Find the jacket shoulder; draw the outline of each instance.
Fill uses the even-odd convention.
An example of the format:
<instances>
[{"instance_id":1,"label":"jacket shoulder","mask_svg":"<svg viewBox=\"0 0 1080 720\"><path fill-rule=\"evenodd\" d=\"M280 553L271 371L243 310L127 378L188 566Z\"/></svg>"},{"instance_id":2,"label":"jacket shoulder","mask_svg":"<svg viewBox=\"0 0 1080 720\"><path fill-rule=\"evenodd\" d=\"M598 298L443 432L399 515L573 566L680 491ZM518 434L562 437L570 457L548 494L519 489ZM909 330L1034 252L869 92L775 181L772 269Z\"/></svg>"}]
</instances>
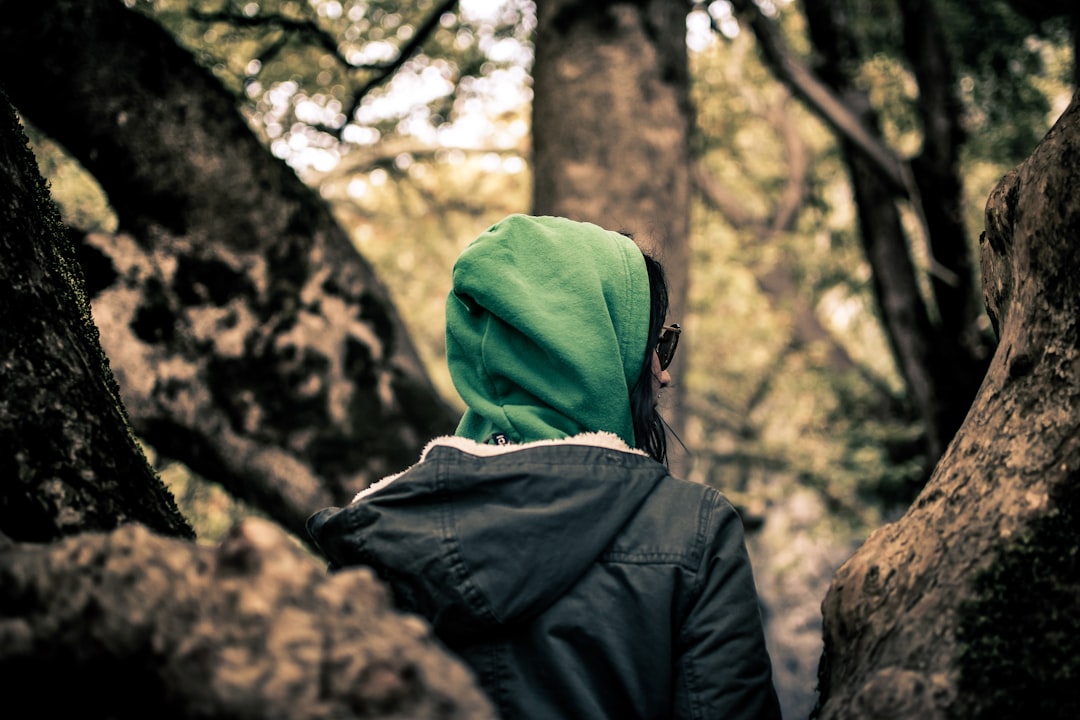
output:
<instances>
[{"instance_id":1,"label":"jacket shoulder","mask_svg":"<svg viewBox=\"0 0 1080 720\"><path fill-rule=\"evenodd\" d=\"M705 554L714 541L716 535L733 522L741 524L736 511L729 501L716 489L696 483L668 476L658 484L617 536L603 559L612 562L648 564L674 564L692 572L700 568Z\"/></svg>"}]
</instances>

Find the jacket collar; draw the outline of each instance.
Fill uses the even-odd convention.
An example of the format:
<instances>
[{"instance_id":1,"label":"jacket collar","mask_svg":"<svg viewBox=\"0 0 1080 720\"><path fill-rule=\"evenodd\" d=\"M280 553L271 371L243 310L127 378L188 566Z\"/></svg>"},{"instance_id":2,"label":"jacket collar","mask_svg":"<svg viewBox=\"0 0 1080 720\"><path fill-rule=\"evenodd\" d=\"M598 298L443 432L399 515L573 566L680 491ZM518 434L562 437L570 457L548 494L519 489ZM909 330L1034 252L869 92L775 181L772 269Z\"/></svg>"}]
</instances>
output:
<instances>
[{"instance_id":1,"label":"jacket collar","mask_svg":"<svg viewBox=\"0 0 1080 720\"><path fill-rule=\"evenodd\" d=\"M457 436L440 436L430 441L422 451L418 462L422 462L435 447L448 447L470 455L481 457L491 457L538 448L566 446L590 446L649 457L644 451L629 446L616 434L603 431L598 431L557 439L546 439L517 444L485 444L468 438ZM353 503L384 487L408 471L408 469L380 479L361 491L353 499Z\"/></svg>"}]
</instances>

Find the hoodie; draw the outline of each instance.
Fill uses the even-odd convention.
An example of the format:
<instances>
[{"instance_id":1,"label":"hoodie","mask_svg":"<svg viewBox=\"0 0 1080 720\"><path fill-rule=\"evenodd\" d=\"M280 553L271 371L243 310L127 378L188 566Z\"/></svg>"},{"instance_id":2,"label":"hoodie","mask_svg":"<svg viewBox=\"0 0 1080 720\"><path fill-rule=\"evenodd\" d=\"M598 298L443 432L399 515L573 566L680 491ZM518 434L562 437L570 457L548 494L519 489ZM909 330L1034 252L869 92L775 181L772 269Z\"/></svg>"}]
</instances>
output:
<instances>
[{"instance_id":1,"label":"hoodie","mask_svg":"<svg viewBox=\"0 0 1080 720\"><path fill-rule=\"evenodd\" d=\"M650 316L650 285L641 250L628 237L593 225L561 218L512 215L492 226L463 251L453 268L453 284L446 311L446 343L448 366L455 386L467 407L456 434L484 443L496 436L513 443L565 437L586 432L613 432L631 446L635 445L629 400L645 358Z\"/></svg>"},{"instance_id":2,"label":"hoodie","mask_svg":"<svg viewBox=\"0 0 1080 720\"><path fill-rule=\"evenodd\" d=\"M464 250L454 267L453 290L447 304L447 354L453 381L468 407L455 436L433 439L414 466L372 485L344 508L326 508L308 519L308 532L334 568L369 565L389 584L400 607L426 617L439 637L473 669L482 688L506 720L676 718L777 719L778 715L753 578L737 513L717 490L671 477L666 467L635 448L629 402L646 354L650 307L648 276L640 250L623 235L563 219L514 215L498 223Z\"/></svg>"}]
</instances>

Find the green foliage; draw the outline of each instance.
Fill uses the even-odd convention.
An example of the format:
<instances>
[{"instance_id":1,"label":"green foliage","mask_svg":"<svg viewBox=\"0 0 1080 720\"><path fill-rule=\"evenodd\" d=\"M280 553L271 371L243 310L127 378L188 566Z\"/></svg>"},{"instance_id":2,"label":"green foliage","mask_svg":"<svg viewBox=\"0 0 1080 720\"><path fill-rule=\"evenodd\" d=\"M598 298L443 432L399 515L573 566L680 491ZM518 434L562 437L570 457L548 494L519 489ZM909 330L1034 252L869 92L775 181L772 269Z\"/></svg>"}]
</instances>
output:
<instances>
[{"instance_id":1,"label":"green foliage","mask_svg":"<svg viewBox=\"0 0 1080 720\"><path fill-rule=\"evenodd\" d=\"M962 647L958 661L961 672L959 687L974 705L968 718L1006 720L1034 717L1066 720L1080 717L1080 545L1076 531L1080 520L1077 491L1080 475L1075 472L1060 484L1061 496L1050 500L1051 511L1036 519L1025 534L1003 547L974 581L975 598L963 606L957 635Z\"/></svg>"},{"instance_id":2,"label":"green foliage","mask_svg":"<svg viewBox=\"0 0 1080 720\"><path fill-rule=\"evenodd\" d=\"M1068 18L1064 14L1065 3L1060 3L1060 16L1048 11L1043 18L1032 19L1033 13L1054 7L1053 3L1028 4L1026 14L1017 10L1026 3L1006 0L937 0L931 4L948 39L951 58L960 81L958 91L966 107L967 151L973 158L995 161L1010 168L1028 155L1063 108L1054 106L1049 100L1070 86L1071 58ZM870 91L888 137L893 140L895 131L918 131L911 106L917 96L917 88L905 75L901 18L894 0L847 0L846 17L860 41L854 53L862 58L861 85ZM908 142L896 146L908 153L912 148Z\"/></svg>"},{"instance_id":3,"label":"green foliage","mask_svg":"<svg viewBox=\"0 0 1080 720\"><path fill-rule=\"evenodd\" d=\"M843 165L831 134L788 96L758 61L750 37L743 35L702 48L692 56L695 102L699 132L696 139L701 163L738 204L733 210L703 203L695 207L692 240L691 316L685 321L690 359L684 383L689 404L686 442L697 459L692 477L721 487L738 504L749 507L785 502L795 484L814 491L833 517L819 519L843 538L859 537L906 505L927 469L919 453L920 430L900 397L902 386L875 311L868 267L855 234L854 209ZM798 172L806 173L794 225L782 231L771 226L785 190ZM803 313L814 316L825 334L808 343L797 336L795 325ZM853 366L843 370L834 363L837 350L852 358ZM787 274L795 285L785 290L772 277ZM805 168L795 161L805 155Z\"/></svg>"},{"instance_id":4,"label":"green foliage","mask_svg":"<svg viewBox=\"0 0 1080 720\"><path fill-rule=\"evenodd\" d=\"M445 303L450 291L452 265L463 248L488 226L511 212L528 212L529 174L514 154L454 151L433 153L426 157L409 155L407 161L372 164L367 172L353 171L340 178L327 179L322 190L329 197L343 226L349 229L361 254L372 263L379 278L383 278L434 383L443 396L460 407L460 401L450 380L445 361L444 323Z\"/></svg>"},{"instance_id":5,"label":"green foliage","mask_svg":"<svg viewBox=\"0 0 1080 720\"><path fill-rule=\"evenodd\" d=\"M265 517L262 513L235 498L219 486L194 474L181 463L165 462L160 465L159 474L162 481L174 495L179 510L197 529L198 543L206 545L215 545L221 542L235 523L246 517Z\"/></svg>"},{"instance_id":6,"label":"green foliage","mask_svg":"<svg viewBox=\"0 0 1080 720\"><path fill-rule=\"evenodd\" d=\"M863 64L857 81L867 88L872 106L880 110L878 116L883 136L901 156L910 157L918 153L921 142L921 126L916 107L919 92L917 82L900 58L882 53L876 53Z\"/></svg>"},{"instance_id":7,"label":"green foliage","mask_svg":"<svg viewBox=\"0 0 1080 720\"><path fill-rule=\"evenodd\" d=\"M1017 12L1007 0L976 2L968 0L942 0L938 4L942 25L949 37L961 84L962 95L968 109L969 153L981 159L989 158L1011 167L1024 159L1047 131L1053 110L1046 92L1069 86L1069 62L1062 62L1061 49L1071 46L1064 17L1037 24Z\"/></svg>"}]
</instances>

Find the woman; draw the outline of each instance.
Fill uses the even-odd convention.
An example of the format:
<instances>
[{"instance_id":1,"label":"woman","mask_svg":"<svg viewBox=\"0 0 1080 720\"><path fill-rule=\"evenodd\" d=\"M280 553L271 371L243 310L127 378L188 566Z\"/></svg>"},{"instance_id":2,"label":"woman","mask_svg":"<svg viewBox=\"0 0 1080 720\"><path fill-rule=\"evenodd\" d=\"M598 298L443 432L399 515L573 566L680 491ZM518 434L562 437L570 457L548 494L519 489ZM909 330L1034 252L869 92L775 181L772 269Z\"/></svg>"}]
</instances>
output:
<instances>
[{"instance_id":1,"label":"woman","mask_svg":"<svg viewBox=\"0 0 1080 720\"><path fill-rule=\"evenodd\" d=\"M427 617L439 637L469 664L502 718L778 718L779 712L763 637L756 592L738 514L716 490L674 478L667 472L664 428L655 407L678 339L678 326L665 326L667 295L661 268L624 235L561 218L512 215L490 228L462 253L455 265L446 314L447 357L452 379L467 407L455 436L431 441L417 464L362 491L350 506L319 511L308 522L309 531L333 567L368 564L390 585L400 606Z\"/></svg>"}]
</instances>

